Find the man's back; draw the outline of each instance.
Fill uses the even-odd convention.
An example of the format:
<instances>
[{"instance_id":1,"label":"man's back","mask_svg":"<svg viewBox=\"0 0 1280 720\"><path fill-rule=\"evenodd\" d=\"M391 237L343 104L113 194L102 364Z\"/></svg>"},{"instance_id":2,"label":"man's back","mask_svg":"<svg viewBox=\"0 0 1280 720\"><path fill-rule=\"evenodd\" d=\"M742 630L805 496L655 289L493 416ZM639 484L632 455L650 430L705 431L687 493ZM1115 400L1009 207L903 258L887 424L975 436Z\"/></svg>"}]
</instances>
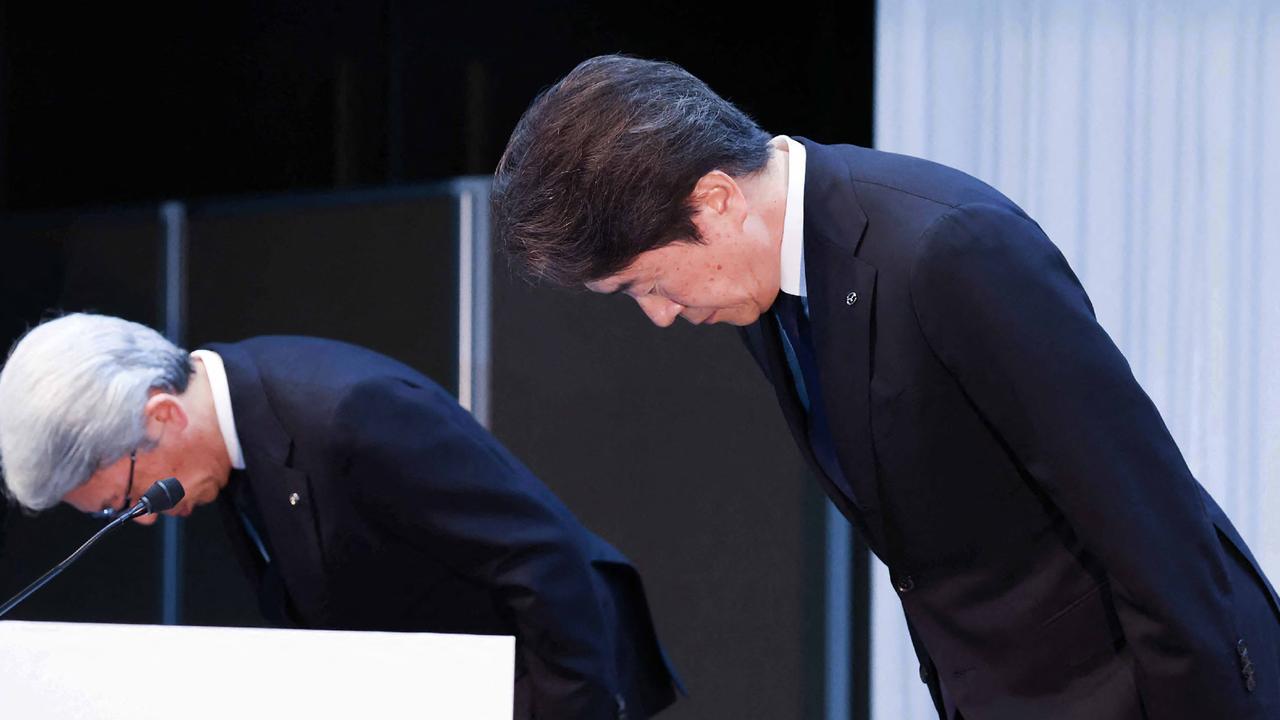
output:
<instances>
[{"instance_id":1,"label":"man's back","mask_svg":"<svg viewBox=\"0 0 1280 720\"><path fill-rule=\"evenodd\" d=\"M633 712L655 712L674 700L670 671L658 645L638 575L622 554L583 527L560 501L490 435L436 383L397 361L353 345L311 338L261 337L238 343L209 345L226 363L237 427L245 452L245 479L264 522L269 547L281 558L279 570L299 620L309 627L517 635L521 673L530 672L536 689L567 697L596 684L630 700ZM560 700L543 699L545 708Z\"/></svg>"}]
</instances>

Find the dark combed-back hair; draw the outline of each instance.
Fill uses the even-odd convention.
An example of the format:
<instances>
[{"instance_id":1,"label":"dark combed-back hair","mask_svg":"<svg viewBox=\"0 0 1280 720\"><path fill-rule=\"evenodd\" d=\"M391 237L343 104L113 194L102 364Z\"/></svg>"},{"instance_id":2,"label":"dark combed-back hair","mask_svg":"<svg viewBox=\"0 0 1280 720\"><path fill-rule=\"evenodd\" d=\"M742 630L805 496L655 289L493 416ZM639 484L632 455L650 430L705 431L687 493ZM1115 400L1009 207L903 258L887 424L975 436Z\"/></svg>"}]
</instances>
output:
<instances>
[{"instance_id":1,"label":"dark combed-back hair","mask_svg":"<svg viewBox=\"0 0 1280 720\"><path fill-rule=\"evenodd\" d=\"M496 234L512 260L529 276L571 286L619 273L644 252L678 241L700 241L689 200L699 178L716 169L738 179L761 170L768 163L770 137L749 117L678 65L609 54L587 60L534 100L515 128L496 172L491 197Z\"/></svg>"}]
</instances>

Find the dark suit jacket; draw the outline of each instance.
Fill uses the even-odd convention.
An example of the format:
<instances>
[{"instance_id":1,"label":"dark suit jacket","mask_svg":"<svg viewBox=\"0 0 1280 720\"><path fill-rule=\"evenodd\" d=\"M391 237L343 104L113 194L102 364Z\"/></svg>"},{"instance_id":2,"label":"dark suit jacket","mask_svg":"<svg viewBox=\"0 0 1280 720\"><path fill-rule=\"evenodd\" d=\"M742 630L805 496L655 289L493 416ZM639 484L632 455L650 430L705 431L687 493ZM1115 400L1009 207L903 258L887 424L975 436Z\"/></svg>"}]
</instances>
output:
<instances>
[{"instance_id":1,"label":"dark suit jacket","mask_svg":"<svg viewBox=\"0 0 1280 720\"><path fill-rule=\"evenodd\" d=\"M960 713L972 720L1280 718L1280 624L1276 594L1231 523L1191 474L1160 417L1097 320L1085 293L1061 254L1026 214L998 192L963 173L921 160L850 146L824 146L804 140L807 151L804 242L811 322L823 401L848 494L819 470L808 445L805 412L798 403L771 313L744 331L749 346L775 388L792 430L833 501L892 572L926 680L943 718Z\"/></svg>"},{"instance_id":2,"label":"dark suit jacket","mask_svg":"<svg viewBox=\"0 0 1280 720\"><path fill-rule=\"evenodd\" d=\"M566 507L443 390L417 371L371 351L337 342L304 338L264 337L233 344L210 344L225 362L238 435L244 451L248 494L273 562L255 565L263 592L287 605L266 611L310 628L515 635L519 673L527 674L533 718L645 718L673 702L675 680L657 640L638 573L618 551L580 525Z\"/></svg>"}]
</instances>

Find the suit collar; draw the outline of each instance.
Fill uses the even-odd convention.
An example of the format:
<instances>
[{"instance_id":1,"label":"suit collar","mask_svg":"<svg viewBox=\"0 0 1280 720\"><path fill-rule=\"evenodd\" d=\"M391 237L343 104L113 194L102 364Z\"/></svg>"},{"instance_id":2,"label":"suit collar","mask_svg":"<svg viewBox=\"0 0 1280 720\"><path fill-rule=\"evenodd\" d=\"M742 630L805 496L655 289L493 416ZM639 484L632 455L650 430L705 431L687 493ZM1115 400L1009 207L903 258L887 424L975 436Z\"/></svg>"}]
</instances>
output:
<instances>
[{"instance_id":1,"label":"suit collar","mask_svg":"<svg viewBox=\"0 0 1280 720\"><path fill-rule=\"evenodd\" d=\"M239 434L248 469L252 469L250 457L268 461L273 465L287 467L291 465L293 442L270 405L269 397L256 364L244 349L234 344L212 344L208 347L222 358L237 426L247 430Z\"/></svg>"},{"instance_id":2,"label":"suit collar","mask_svg":"<svg viewBox=\"0 0 1280 720\"><path fill-rule=\"evenodd\" d=\"M867 217L856 194L847 162L832 148L802 137L796 137L806 150L806 180L804 194L804 229L806 266L813 258L815 249L819 255L833 252L850 256L857 254L867 223Z\"/></svg>"}]
</instances>

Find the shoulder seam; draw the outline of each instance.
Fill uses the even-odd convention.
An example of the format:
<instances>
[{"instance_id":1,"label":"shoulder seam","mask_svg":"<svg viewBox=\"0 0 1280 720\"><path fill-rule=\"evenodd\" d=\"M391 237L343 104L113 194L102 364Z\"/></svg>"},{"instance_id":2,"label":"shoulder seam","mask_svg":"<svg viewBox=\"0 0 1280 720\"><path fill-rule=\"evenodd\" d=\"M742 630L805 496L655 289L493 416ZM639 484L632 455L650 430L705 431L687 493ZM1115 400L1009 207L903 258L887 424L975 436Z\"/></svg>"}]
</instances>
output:
<instances>
[{"instance_id":1,"label":"shoulder seam","mask_svg":"<svg viewBox=\"0 0 1280 720\"><path fill-rule=\"evenodd\" d=\"M907 195L939 205L954 209L960 207L968 203L954 204L916 193L906 189L892 185L875 181L852 177L852 172L851 175L852 183L869 185L880 187Z\"/></svg>"}]
</instances>

